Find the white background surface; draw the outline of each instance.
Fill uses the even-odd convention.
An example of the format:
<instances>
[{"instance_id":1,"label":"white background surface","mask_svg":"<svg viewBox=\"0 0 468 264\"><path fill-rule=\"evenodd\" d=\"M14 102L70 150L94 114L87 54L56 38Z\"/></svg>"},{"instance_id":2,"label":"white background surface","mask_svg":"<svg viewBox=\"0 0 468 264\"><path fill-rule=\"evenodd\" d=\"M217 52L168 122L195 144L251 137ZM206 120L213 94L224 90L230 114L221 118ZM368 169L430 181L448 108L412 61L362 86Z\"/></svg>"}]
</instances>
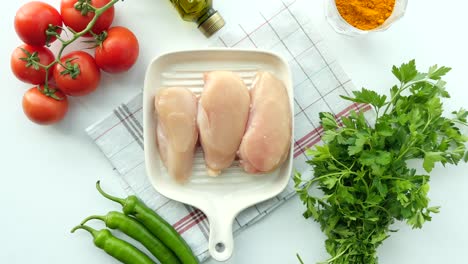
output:
<instances>
[{"instance_id":1,"label":"white background surface","mask_svg":"<svg viewBox=\"0 0 468 264\"><path fill-rule=\"evenodd\" d=\"M202 47L209 43L193 25L180 20L168 0L128 0L117 4L115 25L123 25L132 29L140 40L140 57L135 67L128 73L112 76L104 74L100 88L90 96L72 99L70 112L65 121L56 126L42 127L29 122L23 115L21 105L22 95L30 86L15 79L9 68L10 53L21 43L14 31L13 21L16 10L26 1L3 1L0 25L2 31L0 55L1 92L0 101L1 123L0 140L1 152L0 227L0 263L117 263L111 258L93 246L90 235L80 232L73 235L68 231L86 216L120 208L100 197L94 187L96 180L101 179L106 190L118 195L125 195L109 164L85 134L84 129L110 112L114 107L130 98L141 89L146 66L152 58L165 51ZM349 38L336 34L328 25L324 18L323 1L310 1L310 17L356 85L385 92L395 83L390 71L391 66L416 58L418 66L425 67L437 63L455 68L446 79L452 99L445 106L448 112L467 105L468 89L466 79L466 65L468 58L465 13L468 3L461 0L427 1L410 1L406 17L386 32L362 38ZM442 206L441 212L421 230L412 230L402 224L395 225L400 231L387 240L379 250L380 263L388 264L431 263L467 263L465 252L468 247L467 205L468 201L468 166L463 164L458 167L438 168L434 171L430 194L433 204ZM235 238L236 248L230 263L297 263L295 254L299 252L307 264L327 259L323 242L324 238L317 223L302 217L303 208L298 199L293 198L274 213ZM267 0L245 0L229 1L215 0L215 6L228 22L244 19L241 9L248 8L248 2L267 3ZM51 4L59 8L59 0L46 0Z\"/></svg>"}]
</instances>

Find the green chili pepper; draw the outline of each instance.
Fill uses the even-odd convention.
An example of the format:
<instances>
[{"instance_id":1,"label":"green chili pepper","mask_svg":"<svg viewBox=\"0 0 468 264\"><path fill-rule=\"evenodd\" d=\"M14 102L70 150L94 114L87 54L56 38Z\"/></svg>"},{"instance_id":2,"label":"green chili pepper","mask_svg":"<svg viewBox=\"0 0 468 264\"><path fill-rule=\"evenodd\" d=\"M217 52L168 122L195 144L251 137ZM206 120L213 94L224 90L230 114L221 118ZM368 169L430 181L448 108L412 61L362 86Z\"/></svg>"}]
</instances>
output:
<instances>
[{"instance_id":1,"label":"green chili pepper","mask_svg":"<svg viewBox=\"0 0 468 264\"><path fill-rule=\"evenodd\" d=\"M183 264L199 264L197 257L193 253L190 247L175 229L167 222L157 214L153 210L149 208L134 195L129 196L125 199L112 196L106 193L101 189L99 180L96 184L97 190L106 198L122 205L122 210L125 215L132 215L171 250L172 250Z\"/></svg>"},{"instance_id":2,"label":"green chili pepper","mask_svg":"<svg viewBox=\"0 0 468 264\"><path fill-rule=\"evenodd\" d=\"M116 238L108 229L97 230L85 225L80 225L75 227L70 231L73 233L78 229L83 229L87 231L92 235L94 239L94 243L97 247L102 249L111 256L125 264L156 264L148 256L135 247L129 243L123 240Z\"/></svg>"},{"instance_id":3,"label":"green chili pepper","mask_svg":"<svg viewBox=\"0 0 468 264\"><path fill-rule=\"evenodd\" d=\"M95 219L103 221L107 227L113 229L117 229L121 231L139 242L149 250L162 264L180 264L180 262L176 256L158 239L141 224L137 221L131 217L125 215L119 212L111 211L107 215L103 216L95 215L88 217L81 222L81 225L84 225L88 220Z\"/></svg>"}]
</instances>

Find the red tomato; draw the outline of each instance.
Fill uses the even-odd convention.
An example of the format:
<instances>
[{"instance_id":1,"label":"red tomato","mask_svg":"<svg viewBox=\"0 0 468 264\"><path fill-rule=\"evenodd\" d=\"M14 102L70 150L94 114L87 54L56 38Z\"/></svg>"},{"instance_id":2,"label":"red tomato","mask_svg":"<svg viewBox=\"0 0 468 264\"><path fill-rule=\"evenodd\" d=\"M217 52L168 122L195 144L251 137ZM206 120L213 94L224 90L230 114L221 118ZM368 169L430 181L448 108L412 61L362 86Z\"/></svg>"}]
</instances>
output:
<instances>
[{"instance_id":1,"label":"red tomato","mask_svg":"<svg viewBox=\"0 0 468 264\"><path fill-rule=\"evenodd\" d=\"M17 78L22 81L27 83L36 84L44 84L46 76L46 72L44 68L34 65L34 63L39 63L43 65L47 65L53 62L55 59L54 55L48 48L41 46L40 47L23 44L14 50L11 57L10 64L12 71ZM51 79L52 71L52 67L49 70L49 80ZM27 61L23 60L24 57Z\"/></svg>"},{"instance_id":2,"label":"red tomato","mask_svg":"<svg viewBox=\"0 0 468 264\"><path fill-rule=\"evenodd\" d=\"M60 15L56 9L50 5L46 3L36 1L32 1L20 7L16 14L14 21L14 26L17 34L23 42L35 46L42 46L48 43L51 43L57 39L53 35L47 42L47 37L46 32L50 24L57 27L53 30L59 34L61 33L62 19Z\"/></svg>"},{"instance_id":3,"label":"red tomato","mask_svg":"<svg viewBox=\"0 0 468 264\"><path fill-rule=\"evenodd\" d=\"M107 33L107 36L100 46L96 47L95 54L96 64L104 71L112 73L117 73L127 71L133 66L137 59L139 54L139 44L135 35L127 28L118 26L110 28Z\"/></svg>"},{"instance_id":4,"label":"red tomato","mask_svg":"<svg viewBox=\"0 0 468 264\"><path fill-rule=\"evenodd\" d=\"M68 95L75 96L81 96L86 95L96 90L99 84L101 75L100 70L92 56L83 51L74 51L61 58L61 62L66 65L68 64L77 69L63 73L67 70L63 66L57 63L54 68L53 74L57 87L63 92ZM68 63L67 60L72 60Z\"/></svg>"},{"instance_id":5,"label":"red tomato","mask_svg":"<svg viewBox=\"0 0 468 264\"><path fill-rule=\"evenodd\" d=\"M68 111L68 101L67 97L63 93L58 90L51 92L45 92L43 84L39 87L32 87L24 94L22 104L24 112L29 119L34 122L38 124L45 125L56 123L62 120L65 116ZM59 99L52 98L54 97Z\"/></svg>"},{"instance_id":6,"label":"red tomato","mask_svg":"<svg viewBox=\"0 0 468 264\"><path fill-rule=\"evenodd\" d=\"M69 26L75 31L79 32L85 29L94 16L94 12L89 12L85 15L81 15L81 11L76 10L74 6L78 1L76 0L62 0L61 2L60 11L65 25ZM114 6L112 6L103 13L98 19L92 29L93 32L97 34L101 33L103 31L108 29L112 23L114 18ZM91 5L97 8L99 8L105 5L111 1L109 0L91 0ZM85 36L92 36L88 32Z\"/></svg>"}]
</instances>

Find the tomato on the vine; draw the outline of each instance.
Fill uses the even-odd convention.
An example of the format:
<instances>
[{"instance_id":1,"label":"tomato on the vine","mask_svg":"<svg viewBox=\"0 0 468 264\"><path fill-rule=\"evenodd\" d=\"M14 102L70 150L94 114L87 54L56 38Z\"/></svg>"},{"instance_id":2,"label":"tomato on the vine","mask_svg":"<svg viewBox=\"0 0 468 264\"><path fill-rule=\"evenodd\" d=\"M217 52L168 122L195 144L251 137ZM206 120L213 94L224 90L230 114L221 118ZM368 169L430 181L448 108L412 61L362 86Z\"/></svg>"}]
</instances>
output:
<instances>
[{"instance_id":1,"label":"tomato on the vine","mask_svg":"<svg viewBox=\"0 0 468 264\"><path fill-rule=\"evenodd\" d=\"M11 69L14 75L20 80L27 83L34 84L44 84L46 77L46 69L37 64L40 64L46 66L51 63L55 60L54 54L47 48L42 46L33 46L25 44L19 46L13 51L10 62ZM52 68L49 68L49 79L51 78Z\"/></svg>"},{"instance_id":2,"label":"tomato on the vine","mask_svg":"<svg viewBox=\"0 0 468 264\"><path fill-rule=\"evenodd\" d=\"M62 0L61 2L60 11L65 25L66 25L73 29L74 31L79 32L85 29L89 23L93 18L95 14L91 11L85 12L84 16L81 11L80 11L75 8L75 4L79 1L77 0ZM113 21L114 17L114 6L112 6L103 13L97 20L95 24L92 28L92 33L98 34L105 30L109 28ZM91 0L90 3L93 7L98 8L103 7L111 1L109 0ZM83 10L87 10L86 4L88 3L83 3L81 7ZM91 34L87 33L83 36L91 36Z\"/></svg>"},{"instance_id":3,"label":"tomato on the vine","mask_svg":"<svg viewBox=\"0 0 468 264\"><path fill-rule=\"evenodd\" d=\"M92 56L83 51L74 51L61 58L61 63L57 63L54 68L53 74L57 87L65 94L73 96L81 96L86 95L96 90L99 84L101 75L100 70ZM63 65L68 67L66 69Z\"/></svg>"},{"instance_id":4,"label":"tomato on the vine","mask_svg":"<svg viewBox=\"0 0 468 264\"><path fill-rule=\"evenodd\" d=\"M52 6L46 3L37 1L33 1L28 3L27 3L20 7L17 12L14 19L14 25L16 33L24 43L36 46L43 46L56 40L55 35L48 35L48 33L53 34L55 32L60 36L62 23L62 18L58 11Z\"/></svg>"},{"instance_id":5,"label":"tomato on the vine","mask_svg":"<svg viewBox=\"0 0 468 264\"><path fill-rule=\"evenodd\" d=\"M95 54L96 63L102 70L111 73L118 73L128 71L135 63L139 54L139 44L135 35L128 29L124 27L119 26L108 29L107 34L101 35L104 39L100 45L96 47Z\"/></svg>"},{"instance_id":6,"label":"tomato on the vine","mask_svg":"<svg viewBox=\"0 0 468 264\"><path fill-rule=\"evenodd\" d=\"M65 94L61 92L50 87L46 88L42 85L40 86L31 88L24 94L22 102L23 111L30 120L38 124L45 125L56 123L62 120L65 116L68 111L68 100Z\"/></svg>"}]
</instances>

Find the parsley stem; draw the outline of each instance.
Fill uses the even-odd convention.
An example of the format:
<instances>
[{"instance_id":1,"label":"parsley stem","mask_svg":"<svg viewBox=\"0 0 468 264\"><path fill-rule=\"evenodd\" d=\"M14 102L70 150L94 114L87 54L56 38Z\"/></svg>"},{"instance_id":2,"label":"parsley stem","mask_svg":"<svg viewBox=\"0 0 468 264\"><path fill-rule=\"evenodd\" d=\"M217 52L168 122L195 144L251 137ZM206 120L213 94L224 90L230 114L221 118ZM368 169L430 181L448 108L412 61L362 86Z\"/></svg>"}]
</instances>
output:
<instances>
[{"instance_id":1,"label":"parsley stem","mask_svg":"<svg viewBox=\"0 0 468 264\"><path fill-rule=\"evenodd\" d=\"M389 107L394 104L394 101L400 96L402 92L406 90L412 86L418 83L424 82L428 82L430 80L427 78L425 78L420 80L406 83L401 83L399 89L391 99L389 103L385 109L383 115L386 115L388 110L389 110Z\"/></svg>"},{"instance_id":2,"label":"parsley stem","mask_svg":"<svg viewBox=\"0 0 468 264\"><path fill-rule=\"evenodd\" d=\"M331 263L335 260L340 257L348 251L351 246L351 244L349 245L342 251L334 257L330 259L329 258L326 262L322 262L323 264L327 263Z\"/></svg>"},{"instance_id":3,"label":"parsley stem","mask_svg":"<svg viewBox=\"0 0 468 264\"><path fill-rule=\"evenodd\" d=\"M379 205L376 205L374 206L382 210L387 213L387 214L390 218L392 216L389 211L385 208Z\"/></svg>"},{"instance_id":4,"label":"parsley stem","mask_svg":"<svg viewBox=\"0 0 468 264\"><path fill-rule=\"evenodd\" d=\"M416 138L412 138L408 141L410 142L406 148L401 153L397 158L395 161L397 161L404 157L411 149L415 149L415 148L414 146L417 141ZM419 132L417 133L420 134L424 134L424 133L431 122L432 120L431 116L426 123L425 127ZM425 152L424 150L420 148L416 148L416 149L421 150L419 151Z\"/></svg>"},{"instance_id":5,"label":"parsley stem","mask_svg":"<svg viewBox=\"0 0 468 264\"><path fill-rule=\"evenodd\" d=\"M319 181L325 178L333 176L337 176L338 175L343 176L347 174L352 174L357 175L357 174L351 171L343 171L341 172L331 173L320 176L310 180L308 183L309 186L313 183L317 181Z\"/></svg>"},{"instance_id":6,"label":"parsley stem","mask_svg":"<svg viewBox=\"0 0 468 264\"><path fill-rule=\"evenodd\" d=\"M298 259L300 263L300 264L304 264L304 263L299 254L297 252L296 256Z\"/></svg>"},{"instance_id":7,"label":"parsley stem","mask_svg":"<svg viewBox=\"0 0 468 264\"><path fill-rule=\"evenodd\" d=\"M466 122L461 121L456 119L452 119L454 120L450 120L453 121L455 123L462 124L460 125L468 126L468 123Z\"/></svg>"},{"instance_id":8,"label":"parsley stem","mask_svg":"<svg viewBox=\"0 0 468 264\"><path fill-rule=\"evenodd\" d=\"M428 121L427 121L425 126L422 131L422 134L424 132L433 120L432 121L432 116L429 112L428 116L429 115Z\"/></svg>"},{"instance_id":9,"label":"parsley stem","mask_svg":"<svg viewBox=\"0 0 468 264\"><path fill-rule=\"evenodd\" d=\"M401 82L400 87L393 97L391 99L387 105L387 106L384 111L383 115L386 115L388 110L389 110L389 107L394 104L394 100L401 94L403 87L403 82L402 84Z\"/></svg>"},{"instance_id":10,"label":"parsley stem","mask_svg":"<svg viewBox=\"0 0 468 264\"><path fill-rule=\"evenodd\" d=\"M406 147L408 148L404 149L404 151L399 155L395 161L395 162L398 161L406 155L407 153L412 147Z\"/></svg>"},{"instance_id":11,"label":"parsley stem","mask_svg":"<svg viewBox=\"0 0 468 264\"><path fill-rule=\"evenodd\" d=\"M339 164L341 166L345 168L349 171L350 171L350 168L345 165L339 161L335 158L333 158L335 157L331 155L332 160Z\"/></svg>"},{"instance_id":12,"label":"parsley stem","mask_svg":"<svg viewBox=\"0 0 468 264\"><path fill-rule=\"evenodd\" d=\"M366 180L365 180L361 177L360 179L364 186L366 190L367 197L369 197L369 188Z\"/></svg>"}]
</instances>

